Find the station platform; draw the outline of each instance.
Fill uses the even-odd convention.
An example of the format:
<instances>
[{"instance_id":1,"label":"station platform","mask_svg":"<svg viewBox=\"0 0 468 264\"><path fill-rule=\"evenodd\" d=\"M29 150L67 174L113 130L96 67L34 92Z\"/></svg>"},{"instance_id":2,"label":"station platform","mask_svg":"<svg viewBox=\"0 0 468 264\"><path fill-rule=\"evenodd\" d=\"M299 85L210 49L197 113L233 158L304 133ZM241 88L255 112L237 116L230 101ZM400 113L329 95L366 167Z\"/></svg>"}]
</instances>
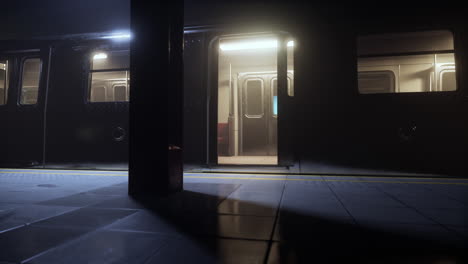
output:
<instances>
[{"instance_id":1,"label":"station platform","mask_svg":"<svg viewBox=\"0 0 468 264\"><path fill-rule=\"evenodd\" d=\"M193 172L184 174L184 191L164 197L151 197L140 201L127 196L128 172L122 171L0 169L0 263L48 263L145 263L350 263L467 263L468 241L468 179L458 178L299 175L212 172L208 173Z\"/></svg>"}]
</instances>

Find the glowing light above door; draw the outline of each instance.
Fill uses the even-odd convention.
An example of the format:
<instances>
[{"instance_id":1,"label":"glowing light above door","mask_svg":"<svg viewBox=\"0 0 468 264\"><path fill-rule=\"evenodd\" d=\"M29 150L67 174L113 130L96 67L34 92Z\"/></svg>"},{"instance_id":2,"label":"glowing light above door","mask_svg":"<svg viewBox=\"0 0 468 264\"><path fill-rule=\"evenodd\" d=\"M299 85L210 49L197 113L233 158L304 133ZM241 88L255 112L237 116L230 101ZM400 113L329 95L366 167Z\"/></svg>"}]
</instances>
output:
<instances>
[{"instance_id":1,"label":"glowing light above door","mask_svg":"<svg viewBox=\"0 0 468 264\"><path fill-rule=\"evenodd\" d=\"M270 39L271 40L260 40L250 41L236 42L224 43L220 44L220 49L223 51L245 50L252 49L262 49L277 48L278 46L278 42L279 41ZM294 45L294 41L289 41L287 44L288 47L293 47Z\"/></svg>"}]
</instances>

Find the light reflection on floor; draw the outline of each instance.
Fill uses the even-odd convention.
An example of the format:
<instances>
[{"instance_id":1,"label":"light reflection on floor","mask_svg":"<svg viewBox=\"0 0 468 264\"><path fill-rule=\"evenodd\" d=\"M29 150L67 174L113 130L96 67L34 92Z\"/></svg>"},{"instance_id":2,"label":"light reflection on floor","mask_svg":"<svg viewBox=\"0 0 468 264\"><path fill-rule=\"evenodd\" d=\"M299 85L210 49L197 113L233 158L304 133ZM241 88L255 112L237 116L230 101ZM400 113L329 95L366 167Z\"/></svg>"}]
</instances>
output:
<instances>
[{"instance_id":1,"label":"light reflection on floor","mask_svg":"<svg viewBox=\"0 0 468 264\"><path fill-rule=\"evenodd\" d=\"M363 263L438 263L443 260L462 263L468 240L468 179L337 176L268 174L185 173L184 192L145 201L133 199L127 195L127 172L35 170L0 170L0 262L13 263L132 263L267 263L331 263L358 260Z\"/></svg>"}]
</instances>

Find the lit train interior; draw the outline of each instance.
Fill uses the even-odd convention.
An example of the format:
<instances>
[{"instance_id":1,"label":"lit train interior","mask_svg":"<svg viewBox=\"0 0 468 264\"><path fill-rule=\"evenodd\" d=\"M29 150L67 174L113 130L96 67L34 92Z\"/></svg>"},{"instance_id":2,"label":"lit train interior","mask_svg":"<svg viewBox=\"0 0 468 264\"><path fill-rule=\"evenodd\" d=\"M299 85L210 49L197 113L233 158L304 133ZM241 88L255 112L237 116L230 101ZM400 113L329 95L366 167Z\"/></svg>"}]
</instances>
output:
<instances>
[{"instance_id":1,"label":"lit train interior","mask_svg":"<svg viewBox=\"0 0 468 264\"><path fill-rule=\"evenodd\" d=\"M119 50L117 51L97 52L92 55L92 60L90 74L90 79L91 81L89 97L91 102L108 102L129 101L129 54L128 50Z\"/></svg>"},{"instance_id":2,"label":"lit train interior","mask_svg":"<svg viewBox=\"0 0 468 264\"><path fill-rule=\"evenodd\" d=\"M218 122L217 126L218 158L218 164L250 164L273 165L278 164L277 153L277 119L281 112L278 108L277 67L278 40L275 35L251 35L247 36L224 37L219 40L218 80ZM293 97L293 83L294 79L293 60L293 53L294 43L291 39L287 42L288 68L288 95Z\"/></svg>"},{"instance_id":3,"label":"lit train interior","mask_svg":"<svg viewBox=\"0 0 468 264\"><path fill-rule=\"evenodd\" d=\"M218 111L217 138L218 164L245 164L274 165L278 164L277 151L277 121L281 111L278 107L277 80L277 62L278 44L276 35L259 34L219 38L218 79ZM455 66L453 36L450 31L427 31L376 35L364 35L357 38L358 89L360 94L456 91ZM294 96L294 69L293 56L294 42L290 40L287 44L288 75L288 96Z\"/></svg>"},{"instance_id":4,"label":"lit train interior","mask_svg":"<svg viewBox=\"0 0 468 264\"><path fill-rule=\"evenodd\" d=\"M358 80L359 92L363 94L378 93L400 93L423 92L452 91L456 90L454 48L452 32L446 31L428 31L426 32L392 34L364 36L358 38Z\"/></svg>"}]
</instances>

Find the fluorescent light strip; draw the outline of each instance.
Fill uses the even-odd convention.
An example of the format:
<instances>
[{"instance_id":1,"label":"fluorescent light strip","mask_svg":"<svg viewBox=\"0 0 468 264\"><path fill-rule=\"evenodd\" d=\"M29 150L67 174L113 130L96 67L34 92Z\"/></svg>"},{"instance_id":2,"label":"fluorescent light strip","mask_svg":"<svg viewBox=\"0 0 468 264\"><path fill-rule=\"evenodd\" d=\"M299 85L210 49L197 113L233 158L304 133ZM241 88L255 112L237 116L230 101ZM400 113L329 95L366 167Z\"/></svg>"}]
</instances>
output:
<instances>
[{"instance_id":1,"label":"fluorescent light strip","mask_svg":"<svg viewBox=\"0 0 468 264\"><path fill-rule=\"evenodd\" d=\"M223 51L241 50L254 49L258 49L277 48L278 46L278 41L276 40L263 40L259 41L241 42L234 43L230 43L220 44L220 49ZM288 47L293 47L294 45L294 41L289 41L287 44Z\"/></svg>"},{"instance_id":2,"label":"fluorescent light strip","mask_svg":"<svg viewBox=\"0 0 468 264\"><path fill-rule=\"evenodd\" d=\"M108 57L106 53L98 53L94 55L93 58L94 60L103 59L107 59L107 57Z\"/></svg>"},{"instance_id":3,"label":"fluorescent light strip","mask_svg":"<svg viewBox=\"0 0 468 264\"><path fill-rule=\"evenodd\" d=\"M112 35L101 37L104 39L129 39L131 38L131 34L118 34L116 35Z\"/></svg>"}]
</instances>

